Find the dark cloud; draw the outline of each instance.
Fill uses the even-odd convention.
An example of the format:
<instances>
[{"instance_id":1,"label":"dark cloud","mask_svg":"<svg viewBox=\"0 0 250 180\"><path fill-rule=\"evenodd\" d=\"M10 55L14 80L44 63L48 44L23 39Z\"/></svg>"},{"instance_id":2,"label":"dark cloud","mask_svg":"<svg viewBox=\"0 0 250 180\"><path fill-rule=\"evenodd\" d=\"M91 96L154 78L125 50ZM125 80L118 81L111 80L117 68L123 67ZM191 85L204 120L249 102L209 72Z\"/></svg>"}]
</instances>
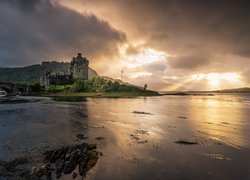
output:
<instances>
[{"instance_id":1,"label":"dark cloud","mask_svg":"<svg viewBox=\"0 0 250 180\"><path fill-rule=\"evenodd\" d=\"M24 11L30 10L34 10L35 6L43 1L41 0L7 0L9 1L4 0L0 0L0 3L8 3ZM46 0L42 0L44 1Z\"/></svg>"},{"instance_id":2,"label":"dark cloud","mask_svg":"<svg viewBox=\"0 0 250 180\"><path fill-rule=\"evenodd\" d=\"M126 54L129 55L134 55L138 53L139 53L139 47L136 47L132 45L129 45L126 49Z\"/></svg>"},{"instance_id":3,"label":"dark cloud","mask_svg":"<svg viewBox=\"0 0 250 180\"><path fill-rule=\"evenodd\" d=\"M179 55L194 54L198 51L203 50L216 54L236 54L242 56L248 56L250 39L248 35L250 28L250 24L248 20L250 16L249 12L250 8L249 3L242 3L234 1L175 1L168 8L165 13L161 7L157 6L151 7L153 12L162 9L160 12L153 15L157 22L154 27L148 26L150 42L152 42L158 47L163 48L170 53Z\"/></svg>"},{"instance_id":4,"label":"dark cloud","mask_svg":"<svg viewBox=\"0 0 250 180\"><path fill-rule=\"evenodd\" d=\"M91 12L111 22L116 27L123 30L131 43L140 44L140 48L151 48L160 51L162 51L171 56L167 58L167 68L164 72L166 76L183 76L187 78L193 74L211 73L215 72L219 73L234 72L239 73L247 79L247 73L240 72L248 72L250 60L250 38L249 34L250 30L250 1L246 0L188 0L107 0L74 0L70 1L64 0L56 0L63 4L77 10L81 7L81 11L86 11ZM128 52L132 54L136 52L137 48L132 47ZM153 72L150 68L145 67L144 71ZM181 83L187 85L178 78L175 83ZM201 87L206 85L200 84Z\"/></svg>"},{"instance_id":5,"label":"dark cloud","mask_svg":"<svg viewBox=\"0 0 250 180\"><path fill-rule=\"evenodd\" d=\"M250 70L249 69L247 70L243 72L242 71L242 75L244 79L243 80L249 84L250 84Z\"/></svg>"},{"instance_id":6,"label":"dark cloud","mask_svg":"<svg viewBox=\"0 0 250 180\"><path fill-rule=\"evenodd\" d=\"M156 62L149 63L138 67L133 69L133 72L138 72L142 71L149 72L153 74L164 75L164 71L166 70L167 66L165 61L154 61Z\"/></svg>"},{"instance_id":7,"label":"dark cloud","mask_svg":"<svg viewBox=\"0 0 250 180\"><path fill-rule=\"evenodd\" d=\"M0 66L21 66L41 62L42 59L63 60L70 58L78 52L86 53L87 57L94 61L104 58L102 57L110 58L116 55L118 51L118 45L126 41L126 37L124 33L118 31L111 27L108 22L99 19L95 16L90 14L80 14L59 5L57 3L46 0L0 0Z\"/></svg>"},{"instance_id":8,"label":"dark cloud","mask_svg":"<svg viewBox=\"0 0 250 180\"><path fill-rule=\"evenodd\" d=\"M154 90L158 90L162 89L166 86L166 82L164 82L164 80L160 77L155 74L154 74L150 76L141 76L136 78L130 79L130 83L143 87L146 83L148 85L148 89Z\"/></svg>"},{"instance_id":9,"label":"dark cloud","mask_svg":"<svg viewBox=\"0 0 250 180\"><path fill-rule=\"evenodd\" d=\"M250 1L244 0L208 0L160 0L108 0L104 1L100 0L73 0L75 3L84 5L84 7L90 8L91 11L114 21L126 32L131 39L144 39L146 46L161 50L175 56L187 56L201 54L205 51L213 55L229 55L250 58L250 38L249 34L250 30ZM191 58L182 58L183 61L192 61L189 63L184 63L189 66L195 60ZM93 5L98 3L98 8ZM197 59L204 59L203 56ZM58 0L64 2L66 0Z\"/></svg>"},{"instance_id":10,"label":"dark cloud","mask_svg":"<svg viewBox=\"0 0 250 180\"><path fill-rule=\"evenodd\" d=\"M118 52L117 46L125 42L129 45L125 53L130 57L141 53L141 49L152 49L167 53L167 66L163 63L155 63L141 66L132 72L150 72L153 76L143 77L155 84L161 84L168 83L161 79L164 75L169 76L182 76L187 77L193 74L219 72L235 72L240 73L249 71L250 51L250 1L244 0L168 0L73 0L36 0L0 0L0 66L30 64L35 61L39 62L43 58L52 59L69 58L78 51L82 51L91 59L95 60L95 67L104 69L117 75L121 71L114 70L120 62L116 56ZM242 73L244 77L249 73Z\"/></svg>"},{"instance_id":11,"label":"dark cloud","mask_svg":"<svg viewBox=\"0 0 250 180\"><path fill-rule=\"evenodd\" d=\"M169 60L168 62L171 67L174 68L178 69L193 70L200 68L201 68L210 64L210 61L209 56L195 56L195 54L193 55L187 56L169 57L168 60Z\"/></svg>"}]
</instances>

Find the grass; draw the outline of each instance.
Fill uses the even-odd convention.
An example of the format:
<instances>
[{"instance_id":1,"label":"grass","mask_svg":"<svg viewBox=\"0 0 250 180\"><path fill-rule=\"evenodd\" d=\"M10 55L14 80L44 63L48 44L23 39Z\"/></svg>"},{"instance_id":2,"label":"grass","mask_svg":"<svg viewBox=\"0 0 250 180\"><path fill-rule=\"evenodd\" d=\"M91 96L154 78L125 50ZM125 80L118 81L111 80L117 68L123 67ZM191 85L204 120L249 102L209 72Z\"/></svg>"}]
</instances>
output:
<instances>
[{"instance_id":1,"label":"grass","mask_svg":"<svg viewBox=\"0 0 250 180\"><path fill-rule=\"evenodd\" d=\"M131 85L119 84L118 82L114 82L108 81L102 78L94 78L90 80L78 80L73 83L75 84L69 85L57 85L48 87L41 91L40 90L40 95L42 96L46 96L51 97L55 100L60 101L83 101L87 99L85 98L130 98L142 96L157 96L161 95L158 92L154 91L147 90L142 88Z\"/></svg>"},{"instance_id":2,"label":"grass","mask_svg":"<svg viewBox=\"0 0 250 180\"><path fill-rule=\"evenodd\" d=\"M87 97L88 98L130 98L144 96L159 96L159 94L157 93L148 91L144 92L75 92L65 91L63 92L53 93L47 94L44 96L52 97L54 100L59 101L70 101L74 102L81 101L85 101Z\"/></svg>"},{"instance_id":3,"label":"grass","mask_svg":"<svg viewBox=\"0 0 250 180\"><path fill-rule=\"evenodd\" d=\"M71 85L57 85L55 86L51 86L46 89L46 91L53 93L62 92L66 90L71 88Z\"/></svg>"}]
</instances>

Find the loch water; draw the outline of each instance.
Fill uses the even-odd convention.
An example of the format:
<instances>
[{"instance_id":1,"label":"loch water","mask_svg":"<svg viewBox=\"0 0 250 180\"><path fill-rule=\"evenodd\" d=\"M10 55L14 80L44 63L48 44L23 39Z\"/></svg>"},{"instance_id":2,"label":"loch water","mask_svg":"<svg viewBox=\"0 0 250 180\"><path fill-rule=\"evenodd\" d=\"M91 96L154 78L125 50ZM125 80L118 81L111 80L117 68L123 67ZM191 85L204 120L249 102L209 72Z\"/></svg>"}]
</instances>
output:
<instances>
[{"instance_id":1,"label":"loch water","mask_svg":"<svg viewBox=\"0 0 250 180\"><path fill-rule=\"evenodd\" d=\"M98 151L103 153L94 168L89 171L86 179L216 179L250 179L250 94L216 94L212 96L207 95L187 96L171 96L124 98L89 98L81 102L58 102L49 98L37 97L1 97L0 102L0 160L7 160L24 156L38 157L46 150L83 142L97 143ZM77 138L77 134L83 134L89 138L83 140Z\"/></svg>"}]
</instances>

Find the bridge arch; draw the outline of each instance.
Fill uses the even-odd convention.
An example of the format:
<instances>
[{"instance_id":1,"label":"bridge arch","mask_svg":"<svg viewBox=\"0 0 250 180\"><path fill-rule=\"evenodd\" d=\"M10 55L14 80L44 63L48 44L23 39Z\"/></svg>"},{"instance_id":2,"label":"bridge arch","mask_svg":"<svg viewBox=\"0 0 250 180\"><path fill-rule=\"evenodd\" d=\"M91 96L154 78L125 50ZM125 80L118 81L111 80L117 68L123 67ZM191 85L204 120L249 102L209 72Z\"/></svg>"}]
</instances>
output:
<instances>
[{"instance_id":1,"label":"bridge arch","mask_svg":"<svg viewBox=\"0 0 250 180\"><path fill-rule=\"evenodd\" d=\"M0 88L7 92L8 94L13 92L10 88L6 87L4 87L0 86Z\"/></svg>"},{"instance_id":2,"label":"bridge arch","mask_svg":"<svg viewBox=\"0 0 250 180\"><path fill-rule=\"evenodd\" d=\"M4 82L0 82L0 88L7 92L8 95L16 95L16 93L20 93L22 95L29 95L32 91L33 86L24 84L8 83Z\"/></svg>"}]
</instances>

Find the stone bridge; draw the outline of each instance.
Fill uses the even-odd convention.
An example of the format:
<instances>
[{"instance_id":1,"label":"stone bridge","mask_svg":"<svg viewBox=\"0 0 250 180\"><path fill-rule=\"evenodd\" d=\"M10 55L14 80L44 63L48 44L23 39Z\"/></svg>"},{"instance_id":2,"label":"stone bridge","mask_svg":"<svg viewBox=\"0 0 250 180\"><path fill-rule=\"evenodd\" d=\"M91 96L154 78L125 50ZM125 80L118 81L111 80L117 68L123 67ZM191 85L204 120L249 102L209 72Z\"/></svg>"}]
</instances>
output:
<instances>
[{"instance_id":1,"label":"stone bridge","mask_svg":"<svg viewBox=\"0 0 250 180\"><path fill-rule=\"evenodd\" d=\"M32 86L27 85L23 84L11 83L4 82L0 82L0 89L2 89L6 91L7 93L7 95L18 95L16 94L25 95L29 95L32 91Z\"/></svg>"}]
</instances>

